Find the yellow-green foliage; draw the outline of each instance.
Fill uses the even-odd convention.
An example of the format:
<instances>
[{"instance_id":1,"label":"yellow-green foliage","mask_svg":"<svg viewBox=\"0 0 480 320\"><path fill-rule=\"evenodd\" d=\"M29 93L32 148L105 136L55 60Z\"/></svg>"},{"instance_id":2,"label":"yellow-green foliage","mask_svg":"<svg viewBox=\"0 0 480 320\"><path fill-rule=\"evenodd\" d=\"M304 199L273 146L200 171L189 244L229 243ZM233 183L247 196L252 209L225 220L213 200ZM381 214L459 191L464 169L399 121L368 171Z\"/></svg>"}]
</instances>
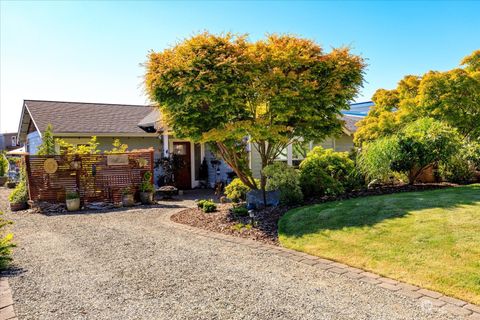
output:
<instances>
[{"instance_id":1,"label":"yellow-green foliage","mask_svg":"<svg viewBox=\"0 0 480 320\"><path fill-rule=\"evenodd\" d=\"M245 201L246 199L246 195L251 189L243 183L240 179L236 178L232 180L232 182L225 187L225 194L228 198L234 202ZM259 183L257 179L257 184Z\"/></svg>"},{"instance_id":2,"label":"yellow-green foliage","mask_svg":"<svg viewBox=\"0 0 480 320\"><path fill-rule=\"evenodd\" d=\"M472 141L478 140L480 136L480 50L476 50L462 61L463 68L458 68L443 72L430 71L421 76L407 75L399 82L397 88L392 90L378 89L372 99L375 105L369 113L367 117L360 121L354 140L357 145L374 140L380 137L389 135L401 129L408 123L423 117L430 117L444 122L457 129L463 136Z\"/></svg>"},{"instance_id":3,"label":"yellow-green foliage","mask_svg":"<svg viewBox=\"0 0 480 320\"><path fill-rule=\"evenodd\" d=\"M15 246L12 242L13 238L13 234L5 231L6 226L13 222L1 218L2 212L0 212L0 271L5 269L8 265L8 263L12 260L11 257L12 250Z\"/></svg>"},{"instance_id":4,"label":"yellow-green foliage","mask_svg":"<svg viewBox=\"0 0 480 320\"><path fill-rule=\"evenodd\" d=\"M352 54L345 48L333 49L327 53L314 41L289 35L269 35L264 39L251 43L246 37L229 34L216 35L205 32L184 40L173 47L158 53L152 52L147 60L145 78L146 90L151 100L157 102L161 107L165 120L178 137L189 138L196 141L215 142L221 156L233 169L241 180L252 189L258 188L248 164L248 143L257 150L262 160L262 168L273 161L292 139L300 136L308 140L319 140L341 130L340 113L356 95L362 84L365 64L362 58Z\"/></svg>"},{"instance_id":5,"label":"yellow-green foliage","mask_svg":"<svg viewBox=\"0 0 480 320\"><path fill-rule=\"evenodd\" d=\"M98 148L99 144L96 136L92 136L88 143L84 145L74 145L65 141L65 140L58 138L55 141L59 146L62 154L67 154L71 155L76 154L80 155L85 154L100 154L100 149ZM128 149L128 144L122 144L119 139L114 139L112 145L112 149L104 152L106 154L125 153Z\"/></svg>"}]
</instances>

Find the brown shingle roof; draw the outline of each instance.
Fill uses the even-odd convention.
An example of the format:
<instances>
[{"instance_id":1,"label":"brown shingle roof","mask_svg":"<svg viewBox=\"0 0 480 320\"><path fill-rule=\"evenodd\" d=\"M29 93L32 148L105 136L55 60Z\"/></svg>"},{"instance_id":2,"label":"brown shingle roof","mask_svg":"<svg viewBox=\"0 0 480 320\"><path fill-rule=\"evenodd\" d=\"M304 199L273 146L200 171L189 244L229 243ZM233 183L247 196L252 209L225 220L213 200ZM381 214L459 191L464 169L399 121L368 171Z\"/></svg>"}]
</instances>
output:
<instances>
[{"instance_id":1,"label":"brown shingle roof","mask_svg":"<svg viewBox=\"0 0 480 320\"><path fill-rule=\"evenodd\" d=\"M48 124L52 124L54 133L134 133L139 134L146 133L136 125L154 109L151 106L115 104L89 103L54 101L25 100L25 105L38 129L42 132L45 130Z\"/></svg>"},{"instance_id":2,"label":"brown shingle roof","mask_svg":"<svg viewBox=\"0 0 480 320\"><path fill-rule=\"evenodd\" d=\"M349 132L353 133L357 131L357 125L356 127L357 122L358 122L364 118L358 116L344 115L340 118L344 121L344 126Z\"/></svg>"}]
</instances>

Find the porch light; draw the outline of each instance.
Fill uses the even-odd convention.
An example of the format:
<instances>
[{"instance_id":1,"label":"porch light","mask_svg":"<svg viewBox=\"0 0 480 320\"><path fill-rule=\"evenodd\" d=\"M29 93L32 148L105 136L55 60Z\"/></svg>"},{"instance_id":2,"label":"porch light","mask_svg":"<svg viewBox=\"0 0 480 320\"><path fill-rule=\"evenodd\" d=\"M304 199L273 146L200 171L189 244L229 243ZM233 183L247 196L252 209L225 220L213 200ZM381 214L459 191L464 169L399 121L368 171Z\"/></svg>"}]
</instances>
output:
<instances>
[{"instance_id":1,"label":"porch light","mask_svg":"<svg viewBox=\"0 0 480 320\"><path fill-rule=\"evenodd\" d=\"M79 157L77 155L71 163L71 167L75 170L79 170L81 166L81 161Z\"/></svg>"}]
</instances>

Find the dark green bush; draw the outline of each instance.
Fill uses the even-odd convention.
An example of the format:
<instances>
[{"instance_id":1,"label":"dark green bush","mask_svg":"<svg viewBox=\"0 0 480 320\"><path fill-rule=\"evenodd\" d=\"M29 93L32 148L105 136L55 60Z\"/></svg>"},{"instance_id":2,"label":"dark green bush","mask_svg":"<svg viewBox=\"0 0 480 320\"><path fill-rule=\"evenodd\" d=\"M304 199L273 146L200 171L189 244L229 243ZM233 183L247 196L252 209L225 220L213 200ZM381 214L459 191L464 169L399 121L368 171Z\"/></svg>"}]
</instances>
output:
<instances>
[{"instance_id":1,"label":"dark green bush","mask_svg":"<svg viewBox=\"0 0 480 320\"><path fill-rule=\"evenodd\" d=\"M480 143L472 142L464 143L457 153L456 153L448 160L440 162L439 169L440 176L445 180L458 183L467 183L475 180L475 171L480 170Z\"/></svg>"},{"instance_id":2,"label":"dark green bush","mask_svg":"<svg viewBox=\"0 0 480 320\"><path fill-rule=\"evenodd\" d=\"M303 199L303 194L301 189L298 171L294 168L282 162L277 162L267 166L262 170L267 179L266 190L280 190L280 201L282 204L291 205L300 203Z\"/></svg>"},{"instance_id":3,"label":"dark green bush","mask_svg":"<svg viewBox=\"0 0 480 320\"><path fill-rule=\"evenodd\" d=\"M330 149L324 149L318 146L309 152L307 156L300 164L300 186L305 196L337 195L354 188L358 185L358 178L355 172L355 162L349 158L348 152L336 152Z\"/></svg>"},{"instance_id":4,"label":"dark green bush","mask_svg":"<svg viewBox=\"0 0 480 320\"><path fill-rule=\"evenodd\" d=\"M236 207L233 207L232 209L232 213L237 216L242 217L247 216L248 214L248 209L244 206L240 206Z\"/></svg>"},{"instance_id":5,"label":"dark green bush","mask_svg":"<svg viewBox=\"0 0 480 320\"><path fill-rule=\"evenodd\" d=\"M429 118L422 118L408 125L398 134L398 153L391 163L391 167L394 171L407 174L409 179L409 183L413 184L425 168L439 162L447 161L460 150L461 140L457 130L442 122Z\"/></svg>"}]
</instances>

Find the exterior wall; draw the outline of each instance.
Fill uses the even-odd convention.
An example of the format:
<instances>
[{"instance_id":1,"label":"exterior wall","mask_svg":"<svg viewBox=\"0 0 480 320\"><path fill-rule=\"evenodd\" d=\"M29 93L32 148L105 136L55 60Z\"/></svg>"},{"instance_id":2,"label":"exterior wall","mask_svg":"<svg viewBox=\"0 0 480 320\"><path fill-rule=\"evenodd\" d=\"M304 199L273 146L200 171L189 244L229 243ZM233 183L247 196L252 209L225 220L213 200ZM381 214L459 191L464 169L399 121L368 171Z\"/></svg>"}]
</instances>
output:
<instances>
[{"instance_id":1,"label":"exterior wall","mask_svg":"<svg viewBox=\"0 0 480 320\"><path fill-rule=\"evenodd\" d=\"M16 139L17 137L17 133L2 133L4 134L0 134L0 150L12 150L18 148L18 143ZM12 139L13 137L13 142L15 143L12 143Z\"/></svg>"},{"instance_id":2,"label":"exterior wall","mask_svg":"<svg viewBox=\"0 0 480 320\"><path fill-rule=\"evenodd\" d=\"M31 154L36 154L39 146L40 146L42 142L41 139L40 135L38 131L33 131L27 135L26 146L26 152L30 153Z\"/></svg>"},{"instance_id":3,"label":"exterior wall","mask_svg":"<svg viewBox=\"0 0 480 320\"><path fill-rule=\"evenodd\" d=\"M328 138L321 142L313 144L314 147L319 145L326 149L333 149L336 151L350 151L354 147L353 140L353 136L349 136L344 133L342 135L336 138ZM252 170L253 176L256 178L260 178L261 166L261 159L259 154L257 150L252 147L250 154L250 166Z\"/></svg>"},{"instance_id":4,"label":"exterior wall","mask_svg":"<svg viewBox=\"0 0 480 320\"><path fill-rule=\"evenodd\" d=\"M250 146L250 167L252 171L253 177L259 179L261 174L262 164L260 155L256 148L252 146Z\"/></svg>"},{"instance_id":5,"label":"exterior wall","mask_svg":"<svg viewBox=\"0 0 480 320\"><path fill-rule=\"evenodd\" d=\"M335 139L335 151L349 151L354 148L353 138L353 134L352 136L345 135L347 134L342 134L341 136Z\"/></svg>"},{"instance_id":6,"label":"exterior wall","mask_svg":"<svg viewBox=\"0 0 480 320\"><path fill-rule=\"evenodd\" d=\"M208 166L208 182L209 186L213 188L216 182L228 182L228 174L233 171L226 163L214 154L208 144L205 144L205 158L207 162ZM211 162L213 160L219 160L220 162L218 166L214 166Z\"/></svg>"}]
</instances>

